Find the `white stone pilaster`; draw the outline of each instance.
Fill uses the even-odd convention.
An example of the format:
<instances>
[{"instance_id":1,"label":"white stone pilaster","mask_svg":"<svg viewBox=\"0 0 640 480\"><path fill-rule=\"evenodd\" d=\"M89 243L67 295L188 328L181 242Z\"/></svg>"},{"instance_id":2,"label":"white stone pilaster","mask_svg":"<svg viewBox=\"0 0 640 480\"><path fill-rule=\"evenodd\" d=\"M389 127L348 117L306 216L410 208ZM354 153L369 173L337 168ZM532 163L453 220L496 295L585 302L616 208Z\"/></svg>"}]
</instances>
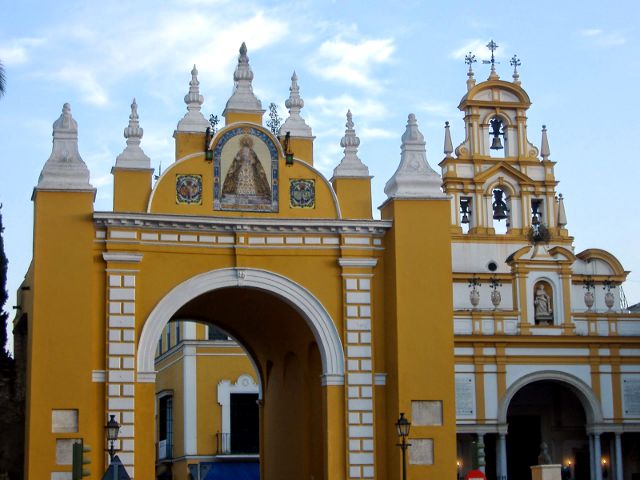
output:
<instances>
[{"instance_id":1,"label":"white stone pilaster","mask_svg":"<svg viewBox=\"0 0 640 480\"><path fill-rule=\"evenodd\" d=\"M375 478L374 423L374 376L372 348L372 302L371 287L373 273L349 273L353 269L347 267L362 267L357 270L362 271L364 266L369 271L376 263L370 259L363 259L362 265L357 265L356 259L349 259L349 262L340 262L343 268L343 292L346 310L346 316L344 336L346 345L346 368L345 383L347 395L348 479Z\"/></svg>"},{"instance_id":2,"label":"white stone pilaster","mask_svg":"<svg viewBox=\"0 0 640 480\"><path fill-rule=\"evenodd\" d=\"M118 450L118 455L130 476L134 479L135 451L135 384L136 380L135 365L136 343L135 324L136 275L139 270L132 268L110 268L109 263L106 272L108 304L107 308L106 357L106 414L105 423L112 414L121 426L118 440L115 445ZM105 253L103 258L108 262L123 262L137 264L143 256L134 254L113 254Z\"/></svg>"}]
</instances>

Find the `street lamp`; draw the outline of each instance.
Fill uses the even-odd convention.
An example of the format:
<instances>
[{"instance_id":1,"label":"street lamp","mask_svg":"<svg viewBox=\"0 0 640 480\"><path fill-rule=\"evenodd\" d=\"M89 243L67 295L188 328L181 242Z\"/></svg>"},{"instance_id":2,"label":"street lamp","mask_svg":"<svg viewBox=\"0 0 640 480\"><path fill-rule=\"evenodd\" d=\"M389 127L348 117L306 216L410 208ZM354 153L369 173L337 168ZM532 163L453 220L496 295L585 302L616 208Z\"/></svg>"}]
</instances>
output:
<instances>
[{"instance_id":1,"label":"street lamp","mask_svg":"<svg viewBox=\"0 0 640 480\"><path fill-rule=\"evenodd\" d=\"M115 415L110 415L109 414L110 418L105 427L107 440L109 443L109 447L108 452L110 456L110 461L112 462L114 458L116 450L114 444L118 437L120 426L115 419Z\"/></svg>"},{"instance_id":2,"label":"street lamp","mask_svg":"<svg viewBox=\"0 0 640 480\"><path fill-rule=\"evenodd\" d=\"M411 422L404 416L404 413L400 413L400 416L396 423L396 427L398 436L401 437L401 443L397 444L401 449L402 453L402 479L406 480L406 450L411 444L406 442L406 438L409 434Z\"/></svg>"}]
</instances>

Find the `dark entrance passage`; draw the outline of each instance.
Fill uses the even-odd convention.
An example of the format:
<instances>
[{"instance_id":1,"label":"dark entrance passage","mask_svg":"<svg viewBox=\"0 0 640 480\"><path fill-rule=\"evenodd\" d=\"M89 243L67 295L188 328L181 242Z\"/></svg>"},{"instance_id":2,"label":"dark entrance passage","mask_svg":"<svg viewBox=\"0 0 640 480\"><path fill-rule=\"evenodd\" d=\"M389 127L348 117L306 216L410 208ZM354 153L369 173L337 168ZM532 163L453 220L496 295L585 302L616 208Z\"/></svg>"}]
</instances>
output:
<instances>
[{"instance_id":1,"label":"dark entrance passage","mask_svg":"<svg viewBox=\"0 0 640 480\"><path fill-rule=\"evenodd\" d=\"M530 466L539 464L537 460L541 441L540 435L541 427L541 420L540 416L515 415L508 418L507 452L508 452L508 478L513 479L531 479L531 473Z\"/></svg>"},{"instance_id":2,"label":"dark entrance passage","mask_svg":"<svg viewBox=\"0 0 640 480\"><path fill-rule=\"evenodd\" d=\"M570 466L572 480L589 480L590 474L588 438L586 434L586 415L582 404L574 392L562 382L553 380L534 382L525 386L515 394L509 406L507 417L508 426L507 445L507 462L508 478L516 480L531 479L530 465L538 465L541 442L546 443L551 463Z\"/></svg>"}]
</instances>

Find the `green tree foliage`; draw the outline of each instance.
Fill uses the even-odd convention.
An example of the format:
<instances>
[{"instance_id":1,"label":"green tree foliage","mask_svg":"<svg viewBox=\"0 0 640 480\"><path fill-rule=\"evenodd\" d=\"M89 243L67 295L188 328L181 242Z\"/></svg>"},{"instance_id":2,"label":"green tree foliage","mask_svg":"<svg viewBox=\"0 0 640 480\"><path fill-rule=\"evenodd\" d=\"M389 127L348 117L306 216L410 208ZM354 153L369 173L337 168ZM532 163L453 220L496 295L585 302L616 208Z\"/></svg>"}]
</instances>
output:
<instances>
[{"instance_id":1,"label":"green tree foliage","mask_svg":"<svg viewBox=\"0 0 640 480\"><path fill-rule=\"evenodd\" d=\"M6 303L8 298L7 287L7 277L8 261L4 249L3 233L4 229L2 221L2 217L1 204L0 207L0 360L8 358L7 345L7 323L9 315L4 309Z\"/></svg>"},{"instance_id":2,"label":"green tree foliage","mask_svg":"<svg viewBox=\"0 0 640 480\"><path fill-rule=\"evenodd\" d=\"M1 61L0 64L0 97L4 96L6 85L6 79L4 66Z\"/></svg>"}]
</instances>

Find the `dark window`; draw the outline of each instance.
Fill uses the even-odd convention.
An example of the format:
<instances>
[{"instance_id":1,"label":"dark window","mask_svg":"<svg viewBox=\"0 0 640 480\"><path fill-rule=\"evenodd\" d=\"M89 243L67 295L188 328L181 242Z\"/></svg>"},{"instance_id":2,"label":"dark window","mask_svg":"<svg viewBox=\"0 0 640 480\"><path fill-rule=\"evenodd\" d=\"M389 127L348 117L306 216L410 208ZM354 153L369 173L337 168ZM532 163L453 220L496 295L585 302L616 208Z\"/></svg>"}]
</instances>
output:
<instances>
[{"instance_id":1,"label":"dark window","mask_svg":"<svg viewBox=\"0 0 640 480\"><path fill-rule=\"evenodd\" d=\"M232 453L258 453L259 449L259 438L258 434L259 418L258 406L257 402L258 398L258 394L230 394L230 419L231 435L230 444Z\"/></svg>"}]
</instances>

